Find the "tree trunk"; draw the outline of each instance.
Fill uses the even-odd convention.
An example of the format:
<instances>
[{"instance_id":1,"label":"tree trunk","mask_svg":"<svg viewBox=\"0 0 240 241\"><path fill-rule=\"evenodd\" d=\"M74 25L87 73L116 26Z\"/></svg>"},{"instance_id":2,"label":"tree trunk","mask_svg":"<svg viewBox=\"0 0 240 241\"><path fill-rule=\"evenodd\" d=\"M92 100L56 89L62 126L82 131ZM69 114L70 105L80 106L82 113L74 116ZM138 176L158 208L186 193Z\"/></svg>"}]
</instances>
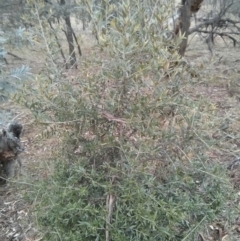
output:
<instances>
[{"instance_id":1,"label":"tree trunk","mask_svg":"<svg viewBox=\"0 0 240 241\"><path fill-rule=\"evenodd\" d=\"M188 41L188 34L190 26L191 17L194 13L198 12L200 8L203 1L204 0L182 0L182 5L179 10L180 14L180 16L178 22L178 23L175 28L175 34L178 35L180 33L185 36L184 37L179 47L179 54L182 56L184 56L186 49Z\"/></svg>"},{"instance_id":2,"label":"tree trunk","mask_svg":"<svg viewBox=\"0 0 240 241\"><path fill-rule=\"evenodd\" d=\"M73 33L71 25L70 17L68 15L66 18L65 16L65 20L67 27L67 32L66 30L67 35L67 39L69 47L69 49L70 63L71 67L75 66L75 68L77 68L76 57L74 46L74 42Z\"/></svg>"},{"instance_id":3,"label":"tree trunk","mask_svg":"<svg viewBox=\"0 0 240 241\"><path fill-rule=\"evenodd\" d=\"M77 64L75 50L74 45L73 28L72 30L71 22L69 14L65 14L64 18L66 25L67 28L66 33L66 37L68 42L69 48L70 63L71 67L75 66L75 68L77 68ZM61 0L61 5L65 5L66 4L65 0Z\"/></svg>"},{"instance_id":4,"label":"tree trunk","mask_svg":"<svg viewBox=\"0 0 240 241\"><path fill-rule=\"evenodd\" d=\"M64 53L59 40L57 34L55 33L55 29L54 29L50 20L48 20L49 25L52 30L54 36L59 49L65 65L66 70L68 67L68 66Z\"/></svg>"},{"instance_id":5,"label":"tree trunk","mask_svg":"<svg viewBox=\"0 0 240 241\"><path fill-rule=\"evenodd\" d=\"M179 10L180 12L180 17L179 26L181 34L185 35L184 36L184 38L181 43L179 47L179 54L183 57L187 46L188 38L188 31L190 27L191 9L190 11L191 6L190 2L192 1L190 0L182 0L182 5Z\"/></svg>"}]
</instances>

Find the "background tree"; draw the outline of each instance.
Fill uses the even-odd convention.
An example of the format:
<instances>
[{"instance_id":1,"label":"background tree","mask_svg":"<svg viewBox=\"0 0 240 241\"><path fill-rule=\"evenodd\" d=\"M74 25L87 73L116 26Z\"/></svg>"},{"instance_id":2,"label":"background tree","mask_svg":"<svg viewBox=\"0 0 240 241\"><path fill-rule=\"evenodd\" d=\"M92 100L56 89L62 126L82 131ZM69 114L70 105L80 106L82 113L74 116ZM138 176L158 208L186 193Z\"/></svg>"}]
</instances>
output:
<instances>
[{"instance_id":1,"label":"background tree","mask_svg":"<svg viewBox=\"0 0 240 241\"><path fill-rule=\"evenodd\" d=\"M209 49L212 53L212 44L214 44L214 39L219 36L224 42L229 39L233 44L234 47L239 44L240 24L238 13L240 6L239 1L235 0L217 1L214 0L204 1L207 6L211 6L208 8L210 9L205 11L201 16L197 18L197 24L189 30L189 34L198 33L202 35L205 39Z\"/></svg>"},{"instance_id":2,"label":"background tree","mask_svg":"<svg viewBox=\"0 0 240 241\"><path fill-rule=\"evenodd\" d=\"M53 40L49 44L56 44L56 50L61 56L63 61L62 61L66 68L77 68L77 63L76 48L80 57L82 55L80 46L78 38L73 29L71 22L71 16L75 15L77 11L76 4L72 1L65 2L67 1L62 0L61 2L55 1L29 1L25 6L25 10L23 18L24 22L24 26L30 26L34 29L38 25L39 21L46 22L41 26L44 26L42 30L35 32L40 32L44 31L44 34L53 36ZM63 32L68 44L68 57L66 57L65 51L62 46L62 34ZM60 58L56 57L55 64L59 64L59 59ZM65 26L63 26L62 22L64 20ZM37 11L37 15L33 13Z\"/></svg>"}]
</instances>

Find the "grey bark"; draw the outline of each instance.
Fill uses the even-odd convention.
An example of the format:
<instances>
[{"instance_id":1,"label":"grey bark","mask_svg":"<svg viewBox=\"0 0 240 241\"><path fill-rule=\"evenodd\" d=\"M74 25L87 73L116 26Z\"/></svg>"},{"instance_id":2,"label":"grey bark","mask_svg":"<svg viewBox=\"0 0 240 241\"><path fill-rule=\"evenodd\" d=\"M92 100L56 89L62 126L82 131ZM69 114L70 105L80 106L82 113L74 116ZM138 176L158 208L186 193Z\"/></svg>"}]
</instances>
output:
<instances>
[{"instance_id":1,"label":"grey bark","mask_svg":"<svg viewBox=\"0 0 240 241\"><path fill-rule=\"evenodd\" d=\"M65 13L65 16L63 17L65 21L67 29L66 32L65 32L69 47L70 64L72 68L74 65L76 69L77 68L76 53L75 55L74 41L73 30L71 24L71 22L69 14ZM66 4L65 0L61 0L61 5L65 5Z\"/></svg>"},{"instance_id":2,"label":"grey bark","mask_svg":"<svg viewBox=\"0 0 240 241\"><path fill-rule=\"evenodd\" d=\"M188 33L190 26L191 10L191 0L182 0L182 5L179 11L180 11L180 30L183 35L184 33L184 38L181 43L179 47L179 53L182 57L183 56L186 50L188 39Z\"/></svg>"}]
</instances>

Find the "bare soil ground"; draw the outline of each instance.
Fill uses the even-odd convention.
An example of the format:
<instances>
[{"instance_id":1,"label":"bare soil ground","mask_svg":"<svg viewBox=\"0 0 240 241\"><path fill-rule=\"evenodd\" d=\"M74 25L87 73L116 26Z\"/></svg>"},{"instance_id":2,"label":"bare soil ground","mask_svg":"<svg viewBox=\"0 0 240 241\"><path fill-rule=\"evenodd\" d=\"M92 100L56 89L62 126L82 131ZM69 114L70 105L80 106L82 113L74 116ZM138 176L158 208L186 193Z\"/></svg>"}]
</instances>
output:
<instances>
[{"instance_id":1,"label":"bare soil ground","mask_svg":"<svg viewBox=\"0 0 240 241\"><path fill-rule=\"evenodd\" d=\"M47 169L45 168L51 164L46 161L53 148L57 148L59 144L59 140L53 139L46 140L39 138L39 134L42 130L41 127L35 125L33 118L29 112L16 104L10 102L0 103L0 128L5 127L7 123L13 119L19 120L24 126L24 130L22 140L26 149L25 153L22 156L23 165L15 179L10 181L7 185L0 186L0 241L20 240L25 241L34 241L41 240L41 234L38 229L34 217L34 203L32 206L23 199L25 189L18 190L17 182L22 182L28 185L34 185L38 179L45 178L49 173L51 168ZM212 103L216 108L220 123L227 118L231 119L229 135L240 131L240 111L238 93L231 94L226 87L228 83L236 82L240 84L240 67L239 63L240 51L239 47L233 48L229 42L228 46L219 39L214 47L214 55L212 56L205 45L199 37L195 37L191 40L190 36L190 43L186 55L186 60L199 68L203 66L203 74L209 78L201 78L201 75L194 79L190 89L186 89L187 94L192 96L192 98L201 98L206 99ZM212 160L219 162L226 167L230 167L229 175L238 194L240 186L240 178L239 169L240 165L231 166L231 164L240 154L240 135L236 134L234 139L226 139L226 142L221 144L226 151L222 153L214 152L210 153ZM240 222L237 220L231 227L225 227L217 223L212 225L222 233L221 239L217 236L219 240L239 240ZM26 56L24 64L29 63L35 73L45 65L36 59ZM203 234L213 239L210 240L215 240L211 233ZM75 75L74 71L68 73L69 77ZM218 133L210 133L217 135L213 138L219 138ZM13 61L13 65L18 64Z\"/></svg>"}]
</instances>

